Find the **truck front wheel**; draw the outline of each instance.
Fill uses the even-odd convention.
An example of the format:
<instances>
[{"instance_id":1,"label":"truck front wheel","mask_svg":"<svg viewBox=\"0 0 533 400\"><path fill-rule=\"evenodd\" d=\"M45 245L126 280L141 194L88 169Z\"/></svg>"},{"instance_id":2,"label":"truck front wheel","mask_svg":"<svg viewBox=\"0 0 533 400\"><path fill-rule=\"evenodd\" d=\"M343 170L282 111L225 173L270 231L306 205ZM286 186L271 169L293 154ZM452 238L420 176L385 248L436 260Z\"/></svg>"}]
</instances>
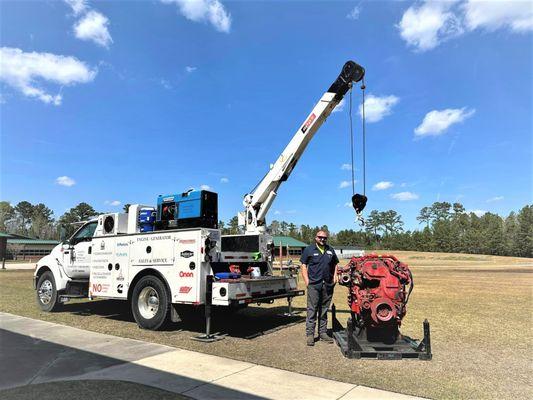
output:
<instances>
[{"instance_id":1,"label":"truck front wheel","mask_svg":"<svg viewBox=\"0 0 533 400\"><path fill-rule=\"evenodd\" d=\"M39 279L37 285L37 301L42 311L49 312L54 311L58 309L60 305L59 301L59 297L56 289L55 280L53 276L52 272L48 271L43 273Z\"/></svg>"},{"instance_id":2,"label":"truck front wheel","mask_svg":"<svg viewBox=\"0 0 533 400\"><path fill-rule=\"evenodd\" d=\"M158 278L154 276L145 276L138 281L133 290L132 299L131 303L133 316L139 327L151 330L157 330L162 327L167 320L169 312L169 300L167 290L163 282Z\"/></svg>"}]
</instances>

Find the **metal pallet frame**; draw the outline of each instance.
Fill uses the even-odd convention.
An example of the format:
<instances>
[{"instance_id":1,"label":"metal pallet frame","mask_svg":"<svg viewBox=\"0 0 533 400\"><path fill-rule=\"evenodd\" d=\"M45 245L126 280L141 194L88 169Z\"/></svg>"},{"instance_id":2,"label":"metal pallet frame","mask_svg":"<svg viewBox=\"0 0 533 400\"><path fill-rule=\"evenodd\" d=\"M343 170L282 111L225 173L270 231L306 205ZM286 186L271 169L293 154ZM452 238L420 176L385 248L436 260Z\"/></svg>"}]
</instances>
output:
<instances>
[{"instance_id":1,"label":"metal pallet frame","mask_svg":"<svg viewBox=\"0 0 533 400\"><path fill-rule=\"evenodd\" d=\"M426 318L423 323L424 331L424 339L420 342L400 334L398 340L392 344L387 344L379 342L370 342L363 337L366 335L356 335L356 329L351 319L348 320L346 329L344 329L336 317L336 309L334 304L332 307L333 337L345 357L358 359L363 358L369 358L383 360L397 360L407 358L423 360L432 360L430 333L430 325Z\"/></svg>"}]
</instances>

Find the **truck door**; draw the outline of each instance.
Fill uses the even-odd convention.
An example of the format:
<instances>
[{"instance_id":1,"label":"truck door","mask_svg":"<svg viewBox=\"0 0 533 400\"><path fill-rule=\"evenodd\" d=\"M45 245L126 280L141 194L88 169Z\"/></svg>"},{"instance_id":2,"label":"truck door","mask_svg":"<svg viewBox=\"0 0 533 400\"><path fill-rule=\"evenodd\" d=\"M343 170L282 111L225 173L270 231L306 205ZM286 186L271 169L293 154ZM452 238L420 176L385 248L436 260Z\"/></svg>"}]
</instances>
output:
<instances>
[{"instance_id":1,"label":"truck door","mask_svg":"<svg viewBox=\"0 0 533 400\"><path fill-rule=\"evenodd\" d=\"M63 265L68 276L72 278L88 278L90 270L90 265L92 249L92 239L97 225L97 221L86 223L68 240L70 245L68 250L64 250L64 254Z\"/></svg>"}]
</instances>

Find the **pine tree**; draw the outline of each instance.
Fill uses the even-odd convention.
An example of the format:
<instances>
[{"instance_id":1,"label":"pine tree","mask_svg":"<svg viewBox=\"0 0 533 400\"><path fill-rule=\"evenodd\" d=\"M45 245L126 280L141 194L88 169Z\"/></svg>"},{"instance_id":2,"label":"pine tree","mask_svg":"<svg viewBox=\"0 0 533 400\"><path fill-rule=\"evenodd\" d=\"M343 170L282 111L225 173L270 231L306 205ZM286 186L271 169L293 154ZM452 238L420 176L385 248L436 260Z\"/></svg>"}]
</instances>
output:
<instances>
[{"instance_id":1,"label":"pine tree","mask_svg":"<svg viewBox=\"0 0 533 400\"><path fill-rule=\"evenodd\" d=\"M533 205L529 205L524 207L519 211L517 216L518 226L516 238L516 243L517 255L523 257L533 257Z\"/></svg>"}]
</instances>

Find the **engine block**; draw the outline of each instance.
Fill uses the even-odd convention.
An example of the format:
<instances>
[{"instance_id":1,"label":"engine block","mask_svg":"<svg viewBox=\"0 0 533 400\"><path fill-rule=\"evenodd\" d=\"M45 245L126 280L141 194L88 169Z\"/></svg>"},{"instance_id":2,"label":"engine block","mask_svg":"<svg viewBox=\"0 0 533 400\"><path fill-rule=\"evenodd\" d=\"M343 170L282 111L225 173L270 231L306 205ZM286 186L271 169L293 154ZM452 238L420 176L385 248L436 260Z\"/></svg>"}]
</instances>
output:
<instances>
[{"instance_id":1,"label":"engine block","mask_svg":"<svg viewBox=\"0 0 533 400\"><path fill-rule=\"evenodd\" d=\"M408 266L392 255L383 255L371 254L360 257L353 257L348 264L338 271L340 284L349 287L348 304L358 327L383 340L383 336L389 336L389 340L395 340L402 320L406 313L406 305L413 286L412 274Z\"/></svg>"}]
</instances>

